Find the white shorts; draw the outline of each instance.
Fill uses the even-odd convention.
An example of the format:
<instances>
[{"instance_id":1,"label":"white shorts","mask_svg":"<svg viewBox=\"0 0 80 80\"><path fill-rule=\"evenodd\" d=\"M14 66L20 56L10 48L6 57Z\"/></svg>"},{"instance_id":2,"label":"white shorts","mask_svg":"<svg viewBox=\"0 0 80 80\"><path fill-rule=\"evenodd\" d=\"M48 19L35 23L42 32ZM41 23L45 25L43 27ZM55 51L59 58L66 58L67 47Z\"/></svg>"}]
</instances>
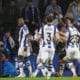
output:
<instances>
[{"instance_id":1,"label":"white shorts","mask_svg":"<svg viewBox=\"0 0 80 80\"><path fill-rule=\"evenodd\" d=\"M20 47L18 51L18 57L20 55L24 57L29 57L30 55L30 47L27 47L27 51L24 51L24 47Z\"/></svg>"},{"instance_id":2,"label":"white shorts","mask_svg":"<svg viewBox=\"0 0 80 80\"><path fill-rule=\"evenodd\" d=\"M80 57L80 53L79 48L75 46L76 47L73 47L69 46L67 50L66 48L66 57L65 55L64 60L71 59L79 59Z\"/></svg>"},{"instance_id":3,"label":"white shorts","mask_svg":"<svg viewBox=\"0 0 80 80\"><path fill-rule=\"evenodd\" d=\"M50 59L51 60L53 60L55 52L55 49L54 48L50 48L42 47L41 49L40 47L39 53L37 59L37 63L39 59L41 59L43 63L44 63Z\"/></svg>"}]
</instances>

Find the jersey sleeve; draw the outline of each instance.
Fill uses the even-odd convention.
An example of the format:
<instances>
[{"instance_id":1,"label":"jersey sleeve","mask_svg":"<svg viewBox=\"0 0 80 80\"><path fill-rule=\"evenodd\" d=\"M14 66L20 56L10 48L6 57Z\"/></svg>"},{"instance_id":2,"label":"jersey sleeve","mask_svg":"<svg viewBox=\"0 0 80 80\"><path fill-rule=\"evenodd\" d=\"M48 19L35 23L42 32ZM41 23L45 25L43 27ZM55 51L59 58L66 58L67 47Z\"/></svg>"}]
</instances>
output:
<instances>
[{"instance_id":1,"label":"jersey sleeve","mask_svg":"<svg viewBox=\"0 0 80 80\"><path fill-rule=\"evenodd\" d=\"M56 33L60 32L59 31L57 27L56 29Z\"/></svg>"},{"instance_id":2,"label":"jersey sleeve","mask_svg":"<svg viewBox=\"0 0 80 80\"><path fill-rule=\"evenodd\" d=\"M80 38L80 32L78 30L78 35Z\"/></svg>"},{"instance_id":3,"label":"jersey sleeve","mask_svg":"<svg viewBox=\"0 0 80 80\"><path fill-rule=\"evenodd\" d=\"M70 36L70 35L69 31L66 31L66 38L67 42L68 40Z\"/></svg>"},{"instance_id":4,"label":"jersey sleeve","mask_svg":"<svg viewBox=\"0 0 80 80\"><path fill-rule=\"evenodd\" d=\"M40 36L42 33L42 26L39 31Z\"/></svg>"},{"instance_id":5,"label":"jersey sleeve","mask_svg":"<svg viewBox=\"0 0 80 80\"><path fill-rule=\"evenodd\" d=\"M58 27L57 25L54 25L54 33L58 33L59 32Z\"/></svg>"},{"instance_id":6,"label":"jersey sleeve","mask_svg":"<svg viewBox=\"0 0 80 80\"><path fill-rule=\"evenodd\" d=\"M23 28L24 35L30 34L29 33L29 31L27 26L25 24Z\"/></svg>"}]
</instances>

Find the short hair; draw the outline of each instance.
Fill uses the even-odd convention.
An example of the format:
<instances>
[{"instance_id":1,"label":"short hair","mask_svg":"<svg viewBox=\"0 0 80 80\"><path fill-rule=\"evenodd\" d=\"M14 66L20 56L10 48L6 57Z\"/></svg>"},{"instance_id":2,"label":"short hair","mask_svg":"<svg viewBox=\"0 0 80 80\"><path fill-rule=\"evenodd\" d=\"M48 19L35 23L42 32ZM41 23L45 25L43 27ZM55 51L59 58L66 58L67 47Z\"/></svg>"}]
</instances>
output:
<instances>
[{"instance_id":1,"label":"short hair","mask_svg":"<svg viewBox=\"0 0 80 80\"><path fill-rule=\"evenodd\" d=\"M75 20L71 17L65 17L65 21L68 20L72 21L70 22L73 23L74 21Z\"/></svg>"},{"instance_id":2,"label":"short hair","mask_svg":"<svg viewBox=\"0 0 80 80\"><path fill-rule=\"evenodd\" d=\"M25 23L23 18L22 17L17 20L21 22L21 24L24 24Z\"/></svg>"},{"instance_id":3,"label":"short hair","mask_svg":"<svg viewBox=\"0 0 80 80\"><path fill-rule=\"evenodd\" d=\"M51 12L47 17L47 22L52 22L53 20L53 14Z\"/></svg>"}]
</instances>

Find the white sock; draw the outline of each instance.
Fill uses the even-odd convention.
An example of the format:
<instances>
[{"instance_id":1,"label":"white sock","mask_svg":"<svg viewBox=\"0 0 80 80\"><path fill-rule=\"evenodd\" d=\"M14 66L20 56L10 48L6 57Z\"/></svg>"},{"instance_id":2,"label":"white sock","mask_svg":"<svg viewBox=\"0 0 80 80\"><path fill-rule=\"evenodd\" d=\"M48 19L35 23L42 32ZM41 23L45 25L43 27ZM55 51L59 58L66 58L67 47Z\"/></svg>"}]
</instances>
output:
<instances>
[{"instance_id":1,"label":"white sock","mask_svg":"<svg viewBox=\"0 0 80 80\"><path fill-rule=\"evenodd\" d=\"M41 64L40 62L37 66L37 68L34 73L34 76L35 78L41 69L42 72L44 76L44 70L42 70L43 66L42 62Z\"/></svg>"},{"instance_id":2,"label":"white sock","mask_svg":"<svg viewBox=\"0 0 80 80\"><path fill-rule=\"evenodd\" d=\"M46 74L48 71L48 69L43 66L43 69L41 69L43 76L46 77L48 75Z\"/></svg>"},{"instance_id":3,"label":"white sock","mask_svg":"<svg viewBox=\"0 0 80 80\"><path fill-rule=\"evenodd\" d=\"M28 60L26 63L27 67L29 71L29 72L30 77L32 73L32 69L30 61Z\"/></svg>"},{"instance_id":4,"label":"white sock","mask_svg":"<svg viewBox=\"0 0 80 80\"><path fill-rule=\"evenodd\" d=\"M40 70L36 69L33 75L33 77L36 77L39 72L39 71Z\"/></svg>"},{"instance_id":5,"label":"white sock","mask_svg":"<svg viewBox=\"0 0 80 80\"><path fill-rule=\"evenodd\" d=\"M49 65L48 66L48 72L47 76L48 78L53 74L55 74L55 70L52 64L51 64Z\"/></svg>"},{"instance_id":6,"label":"white sock","mask_svg":"<svg viewBox=\"0 0 80 80\"><path fill-rule=\"evenodd\" d=\"M47 76L48 80L51 76L52 72L50 71L48 71Z\"/></svg>"},{"instance_id":7,"label":"white sock","mask_svg":"<svg viewBox=\"0 0 80 80\"><path fill-rule=\"evenodd\" d=\"M20 74L24 74L23 63L24 62L20 62L19 65Z\"/></svg>"},{"instance_id":8,"label":"white sock","mask_svg":"<svg viewBox=\"0 0 80 80\"><path fill-rule=\"evenodd\" d=\"M59 72L62 77L65 67L65 64L61 64L60 66L59 64Z\"/></svg>"},{"instance_id":9,"label":"white sock","mask_svg":"<svg viewBox=\"0 0 80 80\"><path fill-rule=\"evenodd\" d=\"M15 67L17 70L19 66L17 58L15 58Z\"/></svg>"},{"instance_id":10,"label":"white sock","mask_svg":"<svg viewBox=\"0 0 80 80\"><path fill-rule=\"evenodd\" d=\"M74 65L72 62L68 62L70 63L67 63L67 67L70 69L73 74L73 76L76 76L77 75L76 72Z\"/></svg>"}]
</instances>

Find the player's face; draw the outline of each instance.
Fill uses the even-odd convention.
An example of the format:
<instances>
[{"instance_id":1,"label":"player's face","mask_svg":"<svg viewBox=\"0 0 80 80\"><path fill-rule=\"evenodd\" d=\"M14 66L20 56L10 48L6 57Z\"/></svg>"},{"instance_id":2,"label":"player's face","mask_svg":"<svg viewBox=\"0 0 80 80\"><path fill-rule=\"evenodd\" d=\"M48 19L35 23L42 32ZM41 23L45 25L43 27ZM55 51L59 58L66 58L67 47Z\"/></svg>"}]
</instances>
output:
<instances>
[{"instance_id":1,"label":"player's face","mask_svg":"<svg viewBox=\"0 0 80 80\"><path fill-rule=\"evenodd\" d=\"M36 35L38 33L38 29L36 29L35 32Z\"/></svg>"},{"instance_id":2,"label":"player's face","mask_svg":"<svg viewBox=\"0 0 80 80\"><path fill-rule=\"evenodd\" d=\"M72 24L70 23L72 22L68 19L66 19L66 23L65 21L66 25Z\"/></svg>"},{"instance_id":3,"label":"player's face","mask_svg":"<svg viewBox=\"0 0 80 80\"><path fill-rule=\"evenodd\" d=\"M19 19L18 22L18 26L20 26L20 27L24 24L24 20L23 19Z\"/></svg>"},{"instance_id":4,"label":"player's face","mask_svg":"<svg viewBox=\"0 0 80 80\"><path fill-rule=\"evenodd\" d=\"M61 30L61 32L66 32L66 28L64 27L62 27Z\"/></svg>"}]
</instances>

